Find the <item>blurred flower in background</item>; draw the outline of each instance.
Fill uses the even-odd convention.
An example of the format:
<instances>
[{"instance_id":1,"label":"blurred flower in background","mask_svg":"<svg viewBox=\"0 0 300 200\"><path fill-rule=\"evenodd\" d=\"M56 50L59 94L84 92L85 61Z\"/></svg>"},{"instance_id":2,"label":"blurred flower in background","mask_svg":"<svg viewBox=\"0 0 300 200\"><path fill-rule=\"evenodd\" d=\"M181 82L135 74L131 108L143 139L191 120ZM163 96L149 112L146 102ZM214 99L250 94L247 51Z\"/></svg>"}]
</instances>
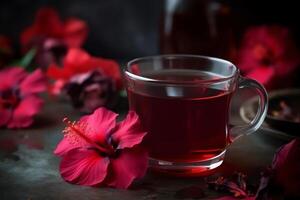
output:
<instances>
[{"instance_id":1,"label":"blurred flower in background","mask_svg":"<svg viewBox=\"0 0 300 200\"><path fill-rule=\"evenodd\" d=\"M87 25L83 20L75 18L70 18L64 21L61 20L56 10L50 7L44 7L38 10L34 23L30 26L25 29L21 34L20 40L23 52L26 52L33 48L36 50L36 54L35 61L38 66L44 69L46 69L51 62L61 63L63 57L66 53L68 48L75 47L80 47L86 39L88 34L88 29Z\"/></svg>"},{"instance_id":2,"label":"blurred flower in background","mask_svg":"<svg viewBox=\"0 0 300 200\"><path fill-rule=\"evenodd\" d=\"M67 84L66 87L66 92L70 97L75 108L79 108L82 112L87 113L91 113L97 108L102 106L111 107L116 103L117 96L115 82L111 78L104 75L102 73L100 70L94 70L85 73L73 76Z\"/></svg>"},{"instance_id":3,"label":"blurred flower in background","mask_svg":"<svg viewBox=\"0 0 300 200\"><path fill-rule=\"evenodd\" d=\"M260 82L269 90L278 88L289 87L293 85L296 78L296 71L300 64L300 54L290 33L289 29L281 26L258 26L247 29L241 44L241 48L239 52L238 65L243 74Z\"/></svg>"},{"instance_id":4,"label":"blurred flower in background","mask_svg":"<svg viewBox=\"0 0 300 200\"><path fill-rule=\"evenodd\" d=\"M110 107L114 104L117 93L122 88L121 79L121 75L119 66L115 61L91 56L83 50L75 48L71 48L63 59L62 66L55 64L51 64L47 71L47 76L55 81L50 90L53 95L57 95L64 91L68 94L72 101L74 106L84 112L90 113L99 106L103 106Z\"/></svg>"},{"instance_id":5,"label":"blurred flower in background","mask_svg":"<svg viewBox=\"0 0 300 200\"><path fill-rule=\"evenodd\" d=\"M44 74L39 69L29 74L23 68L17 67L10 67L12 68L7 68L0 71L0 117L0 127L5 126L9 128L22 128L30 126L33 122L33 118L41 109L43 101L37 94L46 90L46 78Z\"/></svg>"}]
</instances>

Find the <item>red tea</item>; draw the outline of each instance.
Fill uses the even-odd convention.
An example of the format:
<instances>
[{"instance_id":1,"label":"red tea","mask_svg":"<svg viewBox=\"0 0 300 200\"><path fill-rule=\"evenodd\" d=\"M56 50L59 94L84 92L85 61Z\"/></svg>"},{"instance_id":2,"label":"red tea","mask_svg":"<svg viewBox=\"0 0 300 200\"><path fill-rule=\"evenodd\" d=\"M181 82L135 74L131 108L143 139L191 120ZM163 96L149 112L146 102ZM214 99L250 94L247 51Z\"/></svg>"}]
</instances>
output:
<instances>
[{"instance_id":1,"label":"red tea","mask_svg":"<svg viewBox=\"0 0 300 200\"><path fill-rule=\"evenodd\" d=\"M210 159L218 155L223 152L227 144L228 128L229 103L231 98L231 93L214 88L200 88L195 87L191 90L181 87L169 85L170 86L156 88L144 86L145 93L128 89L128 96L130 104L130 108L138 113L144 128L148 133L145 139L145 145L149 151L150 157L155 159L174 162L196 162ZM146 76L146 77L155 79L176 81L211 79L211 75L207 74L202 76L192 73L185 73L173 71L168 71L163 73L159 72Z\"/></svg>"}]
</instances>

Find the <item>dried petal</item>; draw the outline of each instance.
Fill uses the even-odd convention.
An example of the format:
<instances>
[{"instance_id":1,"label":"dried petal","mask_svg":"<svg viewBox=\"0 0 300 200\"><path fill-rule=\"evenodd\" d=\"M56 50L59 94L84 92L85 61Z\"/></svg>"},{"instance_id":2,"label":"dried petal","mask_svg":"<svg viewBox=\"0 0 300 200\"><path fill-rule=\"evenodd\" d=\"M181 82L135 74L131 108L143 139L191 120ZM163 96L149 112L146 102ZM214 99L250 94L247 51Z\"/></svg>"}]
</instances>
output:
<instances>
[{"instance_id":1,"label":"dried petal","mask_svg":"<svg viewBox=\"0 0 300 200\"><path fill-rule=\"evenodd\" d=\"M234 197L243 198L248 197L247 185L246 184L245 178L246 178L245 174L241 173L235 173L230 177L226 178L222 177L218 177L216 180L210 181L209 180L208 185L212 188L217 191L229 192L233 194Z\"/></svg>"}]
</instances>

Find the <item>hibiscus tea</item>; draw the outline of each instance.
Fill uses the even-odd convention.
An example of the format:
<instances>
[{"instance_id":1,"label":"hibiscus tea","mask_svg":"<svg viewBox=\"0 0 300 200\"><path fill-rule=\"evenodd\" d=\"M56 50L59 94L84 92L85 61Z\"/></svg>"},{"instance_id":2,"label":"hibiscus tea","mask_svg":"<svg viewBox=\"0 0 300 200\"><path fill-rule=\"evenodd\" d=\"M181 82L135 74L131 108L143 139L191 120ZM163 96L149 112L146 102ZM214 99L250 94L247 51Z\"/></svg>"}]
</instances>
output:
<instances>
[{"instance_id":1,"label":"hibiscus tea","mask_svg":"<svg viewBox=\"0 0 300 200\"><path fill-rule=\"evenodd\" d=\"M143 127L148 133L145 138L144 145L148 148L151 159L173 162L189 163L209 160L221 154L226 149L228 138L228 128L229 106L231 96L231 92L225 91L216 86L196 86L191 88L181 87L175 84L170 84L163 87L149 87L145 85L142 91L134 91L128 88L128 94L130 109L136 111L140 118ZM221 78L215 74L203 72L199 72L195 73L195 70L169 70L162 70L144 74L142 75L147 78L177 82L188 80L202 81Z\"/></svg>"}]
</instances>

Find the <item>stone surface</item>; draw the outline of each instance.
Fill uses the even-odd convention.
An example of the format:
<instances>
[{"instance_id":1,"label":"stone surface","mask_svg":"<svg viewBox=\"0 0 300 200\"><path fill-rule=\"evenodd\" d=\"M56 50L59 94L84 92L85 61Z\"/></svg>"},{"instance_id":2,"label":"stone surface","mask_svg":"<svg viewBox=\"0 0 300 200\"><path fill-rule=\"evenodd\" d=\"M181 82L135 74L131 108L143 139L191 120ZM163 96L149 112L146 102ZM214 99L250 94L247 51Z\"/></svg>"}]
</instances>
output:
<instances>
[{"instance_id":1,"label":"stone surface","mask_svg":"<svg viewBox=\"0 0 300 200\"><path fill-rule=\"evenodd\" d=\"M67 183L60 177L58 169L60 159L52 154L58 142L62 137L61 131L63 128L62 118L67 116L71 119L78 119L80 115L65 101L60 100L58 101L47 101L43 111L38 117L37 121L32 128L17 130L0 129L0 200L10 199L21 200L50 199L117 199L127 200L142 199L148 200L161 199L181 199L185 198L182 193L185 189L193 191L198 187L205 188L205 183L204 178L178 178L161 176L149 172L144 179L135 182L130 190L119 190L108 188L96 188L72 185ZM247 173L254 182L257 182L261 170L270 164L275 150L281 145L287 142L287 138L277 135L270 131L261 130L249 136L241 138L232 145L227 151L225 161L218 171L221 173L231 173L236 170ZM202 192L206 195L205 199L217 197L220 195L210 190L206 189ZM126 110L126 107L122 106L116 109L123 114ZM202 194L197 193L193 198L200 198Z\"/></svg>"}]
</instances>

